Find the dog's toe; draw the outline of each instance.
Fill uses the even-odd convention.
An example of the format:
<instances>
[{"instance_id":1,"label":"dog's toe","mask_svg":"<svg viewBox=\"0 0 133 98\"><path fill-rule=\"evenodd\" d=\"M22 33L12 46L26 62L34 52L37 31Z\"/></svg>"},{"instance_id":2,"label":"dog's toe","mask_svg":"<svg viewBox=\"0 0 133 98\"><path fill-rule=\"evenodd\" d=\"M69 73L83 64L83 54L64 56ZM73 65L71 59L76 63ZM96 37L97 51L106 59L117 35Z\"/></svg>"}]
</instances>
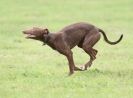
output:
<instances>
[{"instance_id":1,"label":"dog's toe","mask_svg":"<svg viewBox=\"0 0 133 98\"><path fill-rule=\"evenodd\" d=\"M75 73L73 72L69 72L68 76L70 76Z\"/></svg>"},{"instance_id":2,"label":"dog's toe","mask_svg":"<svg viewBox=\"0 0 133 98\"><path fill-rule=\"evenodd\" d=\"M88 69L84 66L82 66L79 68L83 71L87 70Z\"/></svg>"}]
</instances>

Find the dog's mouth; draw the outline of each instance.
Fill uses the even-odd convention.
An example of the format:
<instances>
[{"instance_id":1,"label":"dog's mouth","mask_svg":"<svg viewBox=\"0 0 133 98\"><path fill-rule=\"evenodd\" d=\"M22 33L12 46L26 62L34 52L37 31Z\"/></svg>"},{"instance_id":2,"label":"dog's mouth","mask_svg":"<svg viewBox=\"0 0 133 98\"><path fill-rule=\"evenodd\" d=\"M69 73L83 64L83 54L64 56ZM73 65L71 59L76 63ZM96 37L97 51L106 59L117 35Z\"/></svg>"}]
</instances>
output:
<instances>
[{"instance_id":1,"label":"dog's mouth","mask_svg":"<svg viewBox=\"0 0 133 98\"><path fill-rule=\"evenodd\" d=\"M27 36L24 38L35 38L36 36L32 34L28 33L24 31L22 32Z\"/></svg>"},{"instance_id":2,"label":"dog's mouth","mask_svg":"<svg viewBox=\"0 0 133 98\"><path fill-rule=\"evenodd\" d=\"M37 36L30 34L25 34L27 35L26 38L35 38Z\"/></svg>"}]
</instances>

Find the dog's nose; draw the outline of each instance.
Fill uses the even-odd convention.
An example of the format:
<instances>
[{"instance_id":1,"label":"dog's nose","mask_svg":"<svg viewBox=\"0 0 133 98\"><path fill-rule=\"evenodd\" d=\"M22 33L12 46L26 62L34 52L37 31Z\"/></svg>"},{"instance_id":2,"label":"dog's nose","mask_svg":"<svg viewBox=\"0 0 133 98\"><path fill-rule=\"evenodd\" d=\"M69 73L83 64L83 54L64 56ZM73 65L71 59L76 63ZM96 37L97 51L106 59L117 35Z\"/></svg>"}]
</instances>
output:
<instances>
[{"instance_id":1,"label":"dog's nose","mask_svg":"<svg viewBox=\"0 0 133 98\"><path fill-rule=\"evenodd\" d=\"M21 31L25 34L27 32L25 31Z\"/></svg>"}]
</instances>

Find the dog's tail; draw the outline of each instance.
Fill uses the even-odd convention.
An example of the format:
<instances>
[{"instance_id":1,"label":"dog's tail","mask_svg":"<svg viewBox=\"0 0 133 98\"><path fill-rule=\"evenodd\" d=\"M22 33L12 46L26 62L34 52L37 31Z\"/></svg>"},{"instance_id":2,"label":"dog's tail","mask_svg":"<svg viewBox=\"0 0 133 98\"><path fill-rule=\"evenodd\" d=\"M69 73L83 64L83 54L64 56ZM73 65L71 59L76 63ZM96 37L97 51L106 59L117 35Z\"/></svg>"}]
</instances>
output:
<instances>
[{"instance_id":1,"label":"dog's tail","mask_svg":"<svg viewBox=\"0 0 133 98\"><path fill-rule=\"evenodd\" d=\"M123 37L123 33L118 40L114 42L109 41L104 31L100 29L99 28L99 32L101 32L103 36L105 41L110 44L113 45L117 44L118 43L122 40Z\"/></svg>"}]
</instances>

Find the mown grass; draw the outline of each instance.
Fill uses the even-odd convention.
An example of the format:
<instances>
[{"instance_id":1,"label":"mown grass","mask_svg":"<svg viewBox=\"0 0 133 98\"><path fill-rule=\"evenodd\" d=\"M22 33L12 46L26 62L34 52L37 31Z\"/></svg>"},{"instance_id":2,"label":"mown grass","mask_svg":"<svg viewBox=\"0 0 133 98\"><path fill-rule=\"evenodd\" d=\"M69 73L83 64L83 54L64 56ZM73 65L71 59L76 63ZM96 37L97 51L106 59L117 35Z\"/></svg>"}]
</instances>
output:
<instances>
[{"instance_id":1,"label":"mown grass","mask_svg":"<svg viewBox=\"0 0 133 98\"><path fill-rule=\"evenodd\" d=\"M105 0L66 0L26 0L27 1L21 0L1 0L0 7L0 98L133 98L133 68L132 64L133 52L132 53L133 43L132 39L133 37L132 31L133 19L132 7L133 1L131 0L111 0L113 1ZM106 31L108 36L111 41L116 40L122 32L124 35L122 42L115 46L111 46L107 44L101 39L95 47L99 52L95 61L92 66L88 71L82 72L77 72L72 76L68 78L68 69L67 62L66 58L53 50L47 46L40 46L43 44L41 42L33 41L25 39L21 31L27 28L35 26L47 27L52 33L57 31L66 25L76 22L81 22L79 21L83 21L91 23ZM89 59L88 55L84 53L84 51L76 47L77 48L73 49L75 62L77 65L81 65L85 63Z\"/></svg>"}]
</instances>

